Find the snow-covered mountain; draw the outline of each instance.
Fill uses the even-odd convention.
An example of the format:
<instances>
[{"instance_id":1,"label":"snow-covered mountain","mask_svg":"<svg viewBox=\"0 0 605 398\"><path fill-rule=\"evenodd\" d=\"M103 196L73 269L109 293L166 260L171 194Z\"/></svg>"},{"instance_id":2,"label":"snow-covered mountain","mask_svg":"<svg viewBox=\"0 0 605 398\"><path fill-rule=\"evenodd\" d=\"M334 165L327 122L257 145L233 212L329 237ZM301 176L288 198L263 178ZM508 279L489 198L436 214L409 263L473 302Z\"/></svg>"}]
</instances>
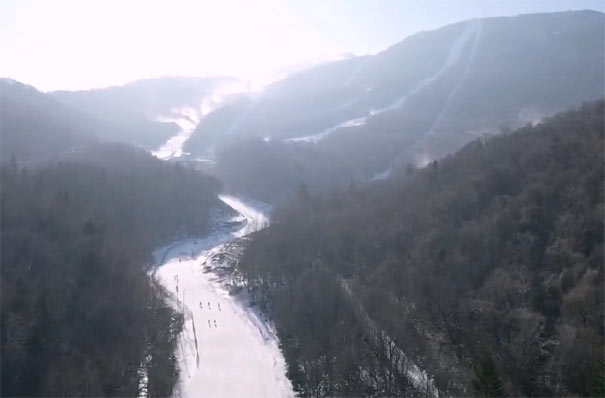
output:
<instances>
[{"instance_id":1,"label":"snow-covered mountain","mask_svg":"<svg viewBox=\"0 0 605 398\"><path fill-rule=\"evenodd\" d=\"M270 85L261 95L245 95L205 117L185 145L185 151L199 154L211 147L226 154L238 147L238 156L221 165L226 181L245 178L232 173L248 173L247 179L265 176L281 164L280 173L285 169L295 170L287 179L309 183L312 175L321 174L321 184L371 178L412 163L420 165L451 152L480 135L498 133L503 125L512 128L536 122L560 110L603 96L604 79L605 15L592 11L578 11L469 20L411 36L375 56L354 57L317 66ZM333 176L331 170L318 170L317 161L345 171ZM259 167L260 157L274 159L267 168ZM284 160L284 151L297 153ZM284 141L295 148L283 148ZM259 151L260 140L264 149Z\"/></svg>"}]
</instances>

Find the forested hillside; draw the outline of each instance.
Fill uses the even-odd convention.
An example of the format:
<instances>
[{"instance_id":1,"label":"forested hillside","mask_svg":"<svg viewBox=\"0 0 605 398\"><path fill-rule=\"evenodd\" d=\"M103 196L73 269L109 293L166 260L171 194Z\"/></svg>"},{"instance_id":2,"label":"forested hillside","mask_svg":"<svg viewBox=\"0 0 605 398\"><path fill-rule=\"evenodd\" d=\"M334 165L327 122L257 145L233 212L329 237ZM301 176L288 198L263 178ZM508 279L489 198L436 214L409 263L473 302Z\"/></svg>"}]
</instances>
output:
<instances>
[{"instance_id":1,"label":"forested hillside","mask_svg":"<svg viewBox=\"0 0 605 398\"><path fill-rule=\"evenodd\" d=\"M604 305L603 301L604 101L599 101L548 119L544 123L468 144L456 154L417 170L410 165L401 176L375 184L312 197L302 185L296 202L278 211L270 228L253 236L238 267L249 288L275 322L294 385L304 396L416 395L431 383L420 386L414 364L427 371L441 394L467 396L603 396Z\"/></svg>"},{"instance_id":2,"label":"forested hillside","mask_svg":"<svg viewBox=\"0 0 605 398\"><path fill-rule=\"evenodd\" d=\"M346 186L351 181L365 181L405 167L408 162L421 165L455 151L474 138L500 133L502 126L515 129L540 120L584 101L593 101L603 97L605 57L605 15L594 11L573 11L468 20L410 36L382 52L371 56L351 58L318 66L274 83L263 91L226 105L205 117L185 144L185 151L204 157L214 151L227 154L218 159L217 172L230 189L251 195L264 192L267 197L281 198L292 194L291 185L303 182L312 190L335 184ZM231 150L236 150L240 156L228 157ZM273 165L263 168L266 159ZM278 183L286 175L286 184Z\"/></svg>"},{"instance_id":3,"label":"forested hillside","mask_svg":"<svg viewBox=\"0 0 605 398\"><path fill-rule=\"evenodd\" d=\"M15 157L16 161L39 161L71 149L92 144L99 141L97 134L102 130L109 134L114 127L68 107L64 104L30 86L8 79L0 79L0 138L1 142L0 155L4 161L8 161L11 157Z\"/></svg>"},{"instance_id":4,"label":"forested hillside","mask_svg":"<svg viewBox=\"0 0 605 398\"><path fill-rule=\"evenodd\" d=\"M163 77L161 78L140 80L124 85L91 90L71 91L57 91L50 93L52 97L74 108L120 127L119 135L112 131L106 131L99 135L105 139L122 141L143 146L150 149L155 149L179 131L179 126L170 121L178 117L183 117L197 124L197 119L203 112L203 108L216 90L231 85L238 85L237 79L225 77L191 78L181 77Z\"/></svg>"},{"instance_id":5,"label":"forested hillside","mask_svg":"<svg viewBox=\"0 0 605 398\"><path fill-rule=\"evenodd\" d=\"M151 396L169 396L178 377L174 353L183 318L168 306L163 288L148 274L151 250L170 239L207 232L209 209L219 205L216 197L219 187L217 180L177 166L161 162L142 150L115 144L106 144L89 148L66 160L29 168L7 163L2 164L1 220L2 269L1 292L1 327L2 367L0 396L136 396L144 390Z\"/></svg>"}]
</instances>

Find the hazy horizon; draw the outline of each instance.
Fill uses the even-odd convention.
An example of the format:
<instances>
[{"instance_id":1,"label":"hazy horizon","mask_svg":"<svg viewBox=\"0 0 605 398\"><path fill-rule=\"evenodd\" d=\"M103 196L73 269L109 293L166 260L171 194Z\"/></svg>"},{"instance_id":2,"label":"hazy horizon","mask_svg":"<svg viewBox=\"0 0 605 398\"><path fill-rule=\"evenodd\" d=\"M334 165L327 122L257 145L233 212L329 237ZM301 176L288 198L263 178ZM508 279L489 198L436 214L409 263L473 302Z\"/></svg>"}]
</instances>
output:
<instances>
[{"instance_id":1,"label":"hazy horizon","mask_svg":"<svg viewBox=\"0 0 605 398\"><path fill-rule=\"evenodd\" d=\"M279 397L605 397L605 299L605 214L605 0L36 0L0 0L0 334L0 397Z\"/></svg>"},{"instance_id":2,"label":"hazy horizon","mask_svg":"<svg viewBox=\"0 0 605 398\"><path fill-rule=\"evenodd\" d=\"M155 1L103 2L64 0L54 2L10 0L0 3L0 47L2 51L0 75L30 84L43 91L91 89L124 84L135 80L167 76L233 76L258 86L273 80L290 68L336 59L343 54L365 55L379 52L412 34L472 18L585 9L604 11L604 2L591 0L521 1L427 1L422 4L386 1L375 7L375 3L363 0L323 2L319 1L298 2L267 0L252 3L234 0L220 2L193 2L185 0L170 3Z\"/></svg>"}]
</instances>

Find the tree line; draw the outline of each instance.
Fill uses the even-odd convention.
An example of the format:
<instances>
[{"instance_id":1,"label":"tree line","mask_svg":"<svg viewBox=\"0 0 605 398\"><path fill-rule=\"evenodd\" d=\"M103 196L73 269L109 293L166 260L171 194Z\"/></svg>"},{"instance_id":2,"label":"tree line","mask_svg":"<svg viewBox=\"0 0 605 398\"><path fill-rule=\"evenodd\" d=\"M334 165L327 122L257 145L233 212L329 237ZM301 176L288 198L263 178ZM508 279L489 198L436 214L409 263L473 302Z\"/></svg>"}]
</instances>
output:
<instances>
[{"instance_id":1,"label":"tree line","mask_svg":"<svg viewBox=\"0 0 605 398\"><path fill-rule=\"evenodd\" d=\"M184 235L204 233L208 228L209 208L219 205L216 196L220 186L216 180L180 166L161 162L141 150L116 144L106 144L89 148L75 157L28 168L17 166L17 162L2 164L1 221L1 277L1 396L137 396L143 392L150 396L170 396L178 378L175 350L183 318L168 305L166 293L148 271L151 264L151 250L159 244Z\"/></svg>"},{"instance_id":2,"label":"tree line","mask_svg":"<svg viewBox=\"0 0 605 398\"><path fill-rule=\"evenodd\" d=\"M604 307L603 259L604 104L602 100L551 117L539 125L472 142L455 154L416 170L412 165L391 180L312 196L303 185L295 201L277 211L270 228L252 235L238 269L249 289L275 322L294 387L305 396L414 396L432 391L415 383L411 363L426 371L440 395L515 396L603 396ZM409 358L408 369L402 368L397 348ZM376 328L369 329L366 317Z\"/></svg>"}]
</instances>

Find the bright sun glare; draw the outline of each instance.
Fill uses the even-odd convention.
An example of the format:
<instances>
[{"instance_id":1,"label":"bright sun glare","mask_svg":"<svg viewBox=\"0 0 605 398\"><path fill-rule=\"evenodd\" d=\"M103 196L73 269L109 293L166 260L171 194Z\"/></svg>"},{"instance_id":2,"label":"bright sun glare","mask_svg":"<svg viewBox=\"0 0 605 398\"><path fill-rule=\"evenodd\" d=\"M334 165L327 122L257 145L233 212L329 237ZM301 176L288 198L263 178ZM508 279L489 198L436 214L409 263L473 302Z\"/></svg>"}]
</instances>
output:
<instances>
[{"instance_id":1,"label":"bright sun glare","mask_svg":"<svg viewBox=\"0 0 605 398\"><path fill-rule=\"evenodd\" d=\"M112 1L78 1L60 0L51 2L43 1L27 1L7 10L10 15L5 17L19 40L1 39L0 43L7 54L18 53L20 58L7 57L3 62L2 73L11 76L26 76L44 64L45 75L28 81L43 90L88 88L119 84L138 79L169 75L199 76L208 75L232 75L251 82L253 86L262 85L278 77L285 67L332 58L336 52L325 39L308 26L300 22L283 2L269 0L244 2L230 0L212 1Z\"/></svg>"}]
</instances>

